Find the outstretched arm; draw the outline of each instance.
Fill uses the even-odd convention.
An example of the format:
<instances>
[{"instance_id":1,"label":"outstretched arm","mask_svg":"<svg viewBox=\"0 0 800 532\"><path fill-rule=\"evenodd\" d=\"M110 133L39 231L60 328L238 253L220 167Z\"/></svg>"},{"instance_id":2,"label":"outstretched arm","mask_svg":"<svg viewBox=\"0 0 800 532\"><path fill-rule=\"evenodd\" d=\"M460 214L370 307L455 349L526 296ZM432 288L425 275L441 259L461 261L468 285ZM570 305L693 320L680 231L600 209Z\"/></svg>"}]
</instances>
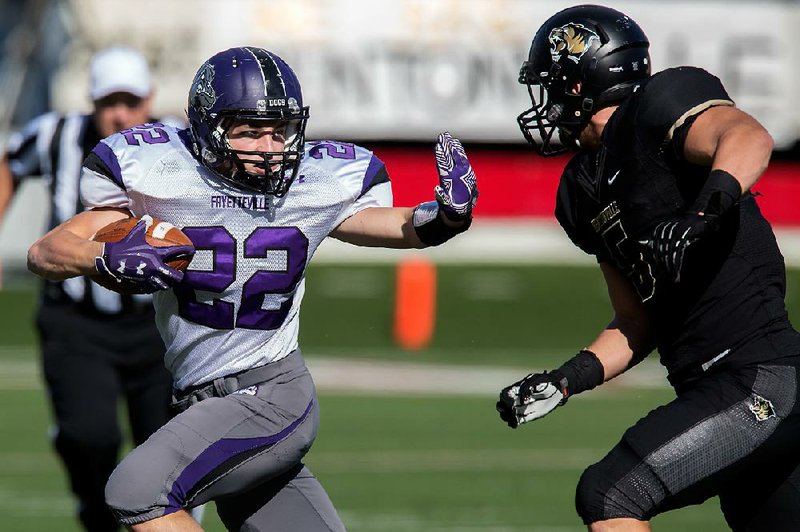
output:
<instances>
[{"instance_id":1,"label":"outstretched arm","mask_svg":"<svg viewBox=\"0 0 800 532\"><path fill-rule=\"evenodd\" d=\"M501 418L511 427L515 428L523 423L543 417L565 403L568 397L591 389L619 375L642 360L653 349L653 340L650 333L650 327L645 310L630 282L619 269L607 263L602 263L601 267L607 286L615 317L592 343L557 369L549 372L533 373L502 390L496 406Z\"/></svg>"},{"instance_id":2,"label":"outstretched arm","mask_svg":"<svg viewBox=\"0 0 800 532\"><path fill-rule=\"evenodd\" d=\"M440 182L435 188L435 200L423 203L414 208L371 207L362 210L343 221L331 234L334 238L360 246L399 248L419 248L438 245L467 230L471 223L472 213L478 194L475 176L461 143L447 132L439 136L435 149L436 161Z\"/></svg>"}]
</instances>

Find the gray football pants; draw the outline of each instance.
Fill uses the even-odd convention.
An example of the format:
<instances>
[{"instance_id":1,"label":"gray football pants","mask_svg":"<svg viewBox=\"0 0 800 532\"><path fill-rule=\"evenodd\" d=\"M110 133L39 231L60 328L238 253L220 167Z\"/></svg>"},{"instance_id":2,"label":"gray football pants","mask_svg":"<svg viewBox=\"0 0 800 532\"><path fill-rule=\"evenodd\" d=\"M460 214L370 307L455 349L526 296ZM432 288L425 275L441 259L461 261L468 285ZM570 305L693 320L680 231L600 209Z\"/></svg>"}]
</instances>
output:
<instances>
[{"instance_id":1,"label":"gray football pants","mask_svg":"<svg viewBox=\"0 0 800 532\"><path fill-rule=\"evenodd\" d=\"M133 451L118 466L106 485L106 501L122 524L135 524L215 500L221 518L229 530L265 531L343 531L344 527L322 486L301 461L315 439L319 417L314 384L299 351L269 366L264 381L254 387L222 397L212 397L196 403L174 418Z\"/></svg>"}]
</instances>

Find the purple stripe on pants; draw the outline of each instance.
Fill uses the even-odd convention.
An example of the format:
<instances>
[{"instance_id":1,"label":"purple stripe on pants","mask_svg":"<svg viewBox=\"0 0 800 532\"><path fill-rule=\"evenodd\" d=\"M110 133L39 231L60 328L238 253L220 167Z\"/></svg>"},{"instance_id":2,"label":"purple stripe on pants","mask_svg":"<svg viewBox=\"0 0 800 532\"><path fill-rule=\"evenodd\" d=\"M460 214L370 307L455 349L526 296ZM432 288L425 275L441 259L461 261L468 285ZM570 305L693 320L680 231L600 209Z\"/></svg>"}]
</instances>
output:
<instances>
[{"instance_id":1,"label":"purple stripe on pants","mask_svg":"<svg viewBox=\"0 0 800 532\"><path fill-rule=\"evenodd\" d=\"M183 508L182 501L186 501L187 494L196 486L198 482L216 468L239 454L261 448L265 450L281 441L293 432L308 416L312 409L314 402L313 398L309 403L304 413L297 419L278 433L264 437L246 438L223 438L213 443L207 448L191 463L187 466L175 481L168 496L169 504L166 509L164 515L173 513Z\"/></svg>"}]
</instances>

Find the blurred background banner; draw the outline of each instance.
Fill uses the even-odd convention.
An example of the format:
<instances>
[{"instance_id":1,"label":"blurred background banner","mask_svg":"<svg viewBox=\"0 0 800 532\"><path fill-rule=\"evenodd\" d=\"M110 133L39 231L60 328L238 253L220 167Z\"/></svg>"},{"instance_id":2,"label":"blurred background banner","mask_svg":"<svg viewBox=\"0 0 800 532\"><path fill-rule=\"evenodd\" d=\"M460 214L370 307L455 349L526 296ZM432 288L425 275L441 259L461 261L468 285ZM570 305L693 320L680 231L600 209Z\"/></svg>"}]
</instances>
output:
<instances>
[{"instance_id":1,"label":"blurred background banner","mask_svg":"<svg viewBox=\"0 0 800 532\"><path fill-rule=\"evenodd\" d=\"M143 51L151 63L158 88L153 108L155 116L184 116L189 82L200 63L218 50L237 45L261 45L285 57L297 72L311 110L309 137L357 141L374 150L386 163L393 180L397 205L413 205L428 196L435 178L430 149L437 133L446 128L465 141L481 182L481 199L476 227L494 221L528 224L531 219L547 220L536 232L550 242L561 236L552 219L555 188L565 159L537 159L525 144L514 119L530 105L526 89L516 81L534 31L550 14L575 2L546 0L277 0L0 0L2 55L0 66L0 141L30 118L44 111L89 110L87 70L89 58L96 51L112 44L128 44ZM800 194L800 183L795 179L800 131L800 108L794 103L796 87L800 86L800 54L795 29L800 26L800 3L793 1L627 1L615 1L612 5L636 19L651 39L654 70L692 63L719 76L737 104L760 120L775 138L778 160L759 183L760 190L770 201L762 205L773 224L800 225L800 215L790 199ZM46 213L41 208L42 183L23 183L5 223L0 226L0 259L12 269L24 266L25 250L41 232ZM381 255L345 246L319 256L350 260ZM529 258L551 261L576 258L565 237L555 254L522 254ZM518 245L499 251L497 256L520 257ZM515 182L516 197L511 202L505 193L506 182ZM479 251L483 243L465 245Z\"/></svg>"},{"instance_id":2,"label":"blurred background banner","mask_svg":"<svg viewBox=\"0 0 800 532\"><path fill-rule=\"evenodd\" d=\"M187 87L200 62L217 51L231 46L258 45L279 53L296 69L312 111L309 137L343 137L354 140L430 140L446 125L468 142L522 142L514 119L529 103L527 93L516 81L534 30L549 15L576 2L549 0L330 0L76 0L64 3L75 21L52 91L54 108L74 109L86 104L85 69L91 52L120 40L142 48L153 62L160 85L157 113L184 114ZM654 70L691 63L719 75L735 101L767 126L780 149L792 146L800 136L800 112L794 102L794 89L800 85L800 54L795 31L800 23L799 2L697 1L614 1L614 7L630 15L645 29L651 41Z\"/></svg>"}]
</instances>

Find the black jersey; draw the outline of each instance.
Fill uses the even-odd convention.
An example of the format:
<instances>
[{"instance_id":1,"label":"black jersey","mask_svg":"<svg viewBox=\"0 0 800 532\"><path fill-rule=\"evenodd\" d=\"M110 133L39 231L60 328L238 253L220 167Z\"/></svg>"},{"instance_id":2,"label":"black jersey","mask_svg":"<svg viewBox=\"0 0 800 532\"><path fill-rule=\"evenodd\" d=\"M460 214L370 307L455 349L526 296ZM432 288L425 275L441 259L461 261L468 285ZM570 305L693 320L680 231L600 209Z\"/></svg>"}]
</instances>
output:
<instances>
[{"instance_id":1,"label":"black jersey","mask_svg":"<svg viewBox=\"0 0 800 532\"><path fill-rule=\"evenodd\" d=\"M749 194L723 216L719 232L687 249L679 283L670 282L641 242L648 238L655 226L666 218L679 215L693 203L711 168L689 164L683 157L683 141L695 118L712 106L734 105L719 80L702 69L683 67L656 73L615 111L602 134L602 147L595 153L582 152L573 157L565 169L558 190L556 217L573 242L587 253L595 255L599 262L610 262L622 270L632 282L649 313L662 359L673 383L725 357L745 357L740 348L755 338L790 327L785 306L785 268L772 229Z\"/></svg>"}]
</instances>

